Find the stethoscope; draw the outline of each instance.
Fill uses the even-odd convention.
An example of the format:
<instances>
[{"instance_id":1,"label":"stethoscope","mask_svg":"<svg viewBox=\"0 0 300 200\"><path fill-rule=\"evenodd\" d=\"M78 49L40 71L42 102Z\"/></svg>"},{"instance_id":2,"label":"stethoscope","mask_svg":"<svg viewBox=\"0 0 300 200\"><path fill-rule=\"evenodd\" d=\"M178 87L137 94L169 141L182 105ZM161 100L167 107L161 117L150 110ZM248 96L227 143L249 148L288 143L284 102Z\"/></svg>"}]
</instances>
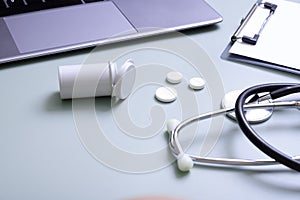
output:
<instances>
[{"instance_id":1,"label":"stethoscope","mask_svg":"<svg viewBox=\"0 0 300 200\"><path fill-rule=\"evenodd\" d=\"M235 103L235 106L214 111L189 118L181 122L173 119L168 121L167 128L170 135L169 143L171 151L176 158L178 167L182 171L189 171L195 164L199 165L203 164L218 165L253 166L271 165L278 164L282 164L290 168L300 172L300 156L296 156L290 157L277 149L260 137L256 131L251 126L249 120L247 120L247 112L253 109L263 108L263 109L286 108L296 108L300 109L300 101L274 101L277 99L291 94L300 92L300 84L286 83L273 83L269 84L262 84L248 88L239 95ZM243 159L216 158L192 155L185 153L181 145L178 137L181 130L186 126L196 121L202 120L224 114L231 114L234 113L239 126L246 137L259 149L273 159L255 159L257 160Z\"/></svg>"}]
</instances>

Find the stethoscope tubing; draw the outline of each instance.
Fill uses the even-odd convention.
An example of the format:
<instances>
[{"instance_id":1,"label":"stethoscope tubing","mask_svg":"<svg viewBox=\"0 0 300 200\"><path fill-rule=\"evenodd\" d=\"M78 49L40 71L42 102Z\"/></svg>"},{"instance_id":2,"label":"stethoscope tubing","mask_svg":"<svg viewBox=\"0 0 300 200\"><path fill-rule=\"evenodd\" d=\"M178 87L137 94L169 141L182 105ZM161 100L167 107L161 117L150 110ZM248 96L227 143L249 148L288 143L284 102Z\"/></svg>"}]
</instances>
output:
<instances>
[{"instance_id":1,"label":"stethoscope tubing","mask_svg":"<svg viewBox=\"0 0 300 200\"><path fill-rule=\"evenodd\" d=\"M246 137L259 149L273 159L278 162L290 168L300 172L300 161L296 160L292 157L285 154L274 147L267 142L261 137L259 135L252 127L247 120L245 114L245 109L244 107L246 99L250 96L254 94L265 92L271 92L276 93L277 98L291 94L297 92L299 92L300 88L300 84L283 84L273 83L271 84L264 84L251 87L242 92L239 96L236 102L235 108L235 112L238 124Z\"/></svg>"},{"instance_id":2,"label":"stethoscope tubing","mask_svg":"<svg viewBox=\"0 0 300 200\"><path fill-rule=\"evenodd\" d=\"M206 119L235 111L236 107L227 108L214 111L196 116L187 119L179 123L171 133L169 145L174 156L178 158L185 154L181 146L178 138L180 130L186 126L194 122ZM269 165L280 164L282 160L270 159L258 159L254 160L246 159L217 158L216 158L191 155L188 156L197 164L202 164L225 165L248 166L254 166ZM300 108L300 102L298 101L278 102L274 102L249 104L245 105L244 103L246 99L243 99L249 97L246 92L241 94L244 94L241 103L243 111L241 116L239 112L239 117L243 116L247 122L243 112L248 109L267 108ZM263 84L262 86L270 85L262 92L266 92L267 88L272 91L276 91L285 87L292 93L299 90L300 84ZM289 160L293 160L293 162L298 164L300 161L300 156L295 156L291 157L288 157ZM289 94L285 92L283 96ZM252 129L248 123L247 128L249 127ZM293 167L292 169L298 169ZM290 165L287 166L290 167Z\"/></svg>"}]
</instances>

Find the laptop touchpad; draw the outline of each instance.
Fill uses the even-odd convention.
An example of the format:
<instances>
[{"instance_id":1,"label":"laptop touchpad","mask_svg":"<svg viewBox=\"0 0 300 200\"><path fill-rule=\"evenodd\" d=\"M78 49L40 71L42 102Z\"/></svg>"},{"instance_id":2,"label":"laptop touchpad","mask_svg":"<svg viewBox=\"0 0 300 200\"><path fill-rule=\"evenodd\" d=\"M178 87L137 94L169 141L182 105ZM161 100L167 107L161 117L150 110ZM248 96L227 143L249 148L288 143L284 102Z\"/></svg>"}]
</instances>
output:
<instances>
[{"instance_id":1,"label":"laptop touchpad","mask_svg":"<svg viewBox=\"0 0 300 200\"><path fill-rule=\"evenodd\" d=\"M63 8L33 13L14 16L4 18L5 21L20 52L24 53L60 47L70 45L99 40L136 32L132 26L114 5L112 2L100 2L98 3L94 3Z\"/></svg>"},{"instance_id":2,"label":"laptop touchpad","mask_svg":"<svg viewBox=\"0 0 300 200\"><path fill-rule=\"evenodd\" d=\"M179 29L197 26L210 24L216 22L221 21L221 16L215 11L203 0L139 0L112 0L116 5L128 19L139 31L143 31L144 28L175 28Z\"/></svg>"}]
</instances>

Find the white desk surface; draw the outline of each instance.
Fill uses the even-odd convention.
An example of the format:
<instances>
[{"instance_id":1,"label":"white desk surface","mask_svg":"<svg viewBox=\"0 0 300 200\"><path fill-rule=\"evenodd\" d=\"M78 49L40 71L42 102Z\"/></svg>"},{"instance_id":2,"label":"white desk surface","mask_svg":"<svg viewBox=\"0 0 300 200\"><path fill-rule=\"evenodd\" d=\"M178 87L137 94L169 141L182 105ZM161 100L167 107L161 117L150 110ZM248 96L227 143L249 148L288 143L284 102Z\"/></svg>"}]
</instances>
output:
<instances>
[{"instance_id":1,"label":"white desk surface","mask_svg":"<svg viewBox=\"0 0 300 200\"><path fill-rule=\"evenodd\" d=\"M121 172L104 165L92 156L83 145L79 137L74 120L71 101L60 101L58 93L57 67L61 65L80 64L89 54L90 50L79 51L1 65L0 72L0 90L1 96L0 111L0 199L6 200L25 199L124 199L146 196L162 196L175 197L183 199L299 199L300 191L300 174L283 167L272 168L268 167L244 169L207 167L207 166L196 167L186 174L179 172L174 163L161 169L139 174ZM240 21L253 5L254 1L229 1L207 0L223 17L224 21L215 26L192 30L183 32L202 46L212 60L219 75L225 92L267 82L299 82L299 76L260 67L221 60L220 56ZM300 154L299 148L299 113L295 111L282 111L274 115L271 121L258 127L270 141L284 148L287 143L291 152ZM236 125L229 120L225 120L222 133L212 153L213 156L242 157L264 157L243 135ZM109 98L96 99L96 110L99 120L109 120L110 102ZM151 96L153 88L140 88L137 95L141 102L146 102L147 98L142 101L141 95ZM143 103L137 103L131 112L141 114L141 110L145 109ZM127 146L113 136L107 136L114 144ZM109 130L115 129L115 124L105 122L105 128ZM202 92L195 93L199 99L207 92L208 88ZM158 145L149 143L144 146L150 149ZM149 117L149 112L145 110L143 118ZM156 104L164 108L168 105ZM123 141L134 140L129 137Z\"/></svg>"}]
</instances>

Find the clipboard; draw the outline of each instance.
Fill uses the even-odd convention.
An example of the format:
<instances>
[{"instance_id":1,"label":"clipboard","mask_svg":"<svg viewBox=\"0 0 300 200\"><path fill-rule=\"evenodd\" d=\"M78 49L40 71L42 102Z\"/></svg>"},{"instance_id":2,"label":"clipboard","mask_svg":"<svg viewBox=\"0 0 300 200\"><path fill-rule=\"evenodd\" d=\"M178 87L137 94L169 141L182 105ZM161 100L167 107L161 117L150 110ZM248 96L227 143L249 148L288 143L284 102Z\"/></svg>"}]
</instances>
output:
<instances>
[{"instance_id":1,"label":"clipboard","mask_svg":"<svg viewBox=\"0 0 300 200\"><path fill-rule=\"evenodd\" d=\"M286 38L292 33L298 34L298 28L300 30L293 21L299 19L292 17L295 14L300 16L300 4L293 2L282 0L268 0L268 2L258 0L249 11L245 18L241 20L241 22L221 56L222 59L237 62L260 66L290 73L300 75L300 41L300 37ZM281 25L287 23L294 25L287 28L283 26L281 31ZM298 58L294 51L298 51L299 53ZM298 48L292 45L296 45L299 44ZM283 35L283 38L278 36ZM292 20L290 21L283 21L285 20Z\"/></svg>"}]
</instances>

